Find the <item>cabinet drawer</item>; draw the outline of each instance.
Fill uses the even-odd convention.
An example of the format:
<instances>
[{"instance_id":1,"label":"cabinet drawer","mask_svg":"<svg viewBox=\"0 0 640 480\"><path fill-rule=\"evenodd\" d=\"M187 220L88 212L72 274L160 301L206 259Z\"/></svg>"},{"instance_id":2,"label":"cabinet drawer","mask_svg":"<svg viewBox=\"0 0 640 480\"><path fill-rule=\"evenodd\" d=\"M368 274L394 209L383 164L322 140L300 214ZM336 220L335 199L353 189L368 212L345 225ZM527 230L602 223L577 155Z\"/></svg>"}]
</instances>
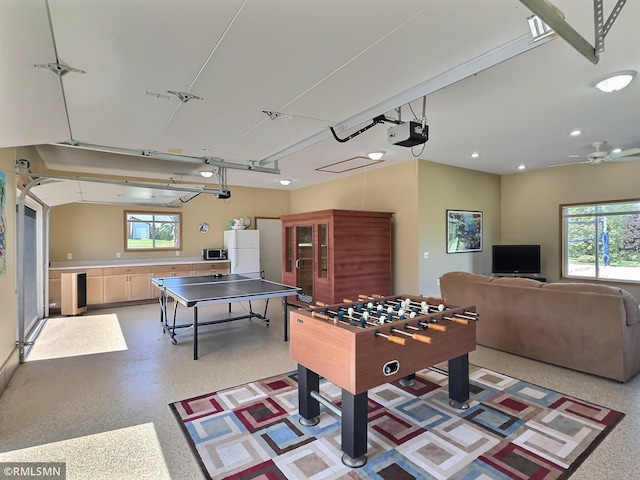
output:
<instances>
[{"instance_id":1,"label":"cabinet drawer","mask_svg":"<svg viewBox=\"0 0 640 480\"><path fill-rule=\"evenodd\" d=\"M119 275L140 274L150 273L150 266L136 266L134 267L113 267L103 268L103 276Z\"/></svg>"},{"instance_id":2,"label":"cabinet drawer","mask_svg":"<svg viewBox=\"0 0 640 480\"><path fill-rule=\"evenodd\" d=\"M62 273L86 273L88 277L99 277L103 276L103 268L80 268L78 269L66 269L62 270L58 269L51 269L49 272L49 279L60 279Z\"/></svg>"},{"instance_id":3,"label":"cabinet drawer","mask_svg":"<svg viewBox=\"0 0 640 480\"><path fill-rule=\"evenodd\" d=\"M157 265L151 266L151 272L152 276L156 276L156 274L161 273L166 276L167 272L171 273L173 272L177 273L180 272L182 276L187 275L191 272L192 268L191 264L177 264L175 265Z\"/></svg>"}]
</instances>

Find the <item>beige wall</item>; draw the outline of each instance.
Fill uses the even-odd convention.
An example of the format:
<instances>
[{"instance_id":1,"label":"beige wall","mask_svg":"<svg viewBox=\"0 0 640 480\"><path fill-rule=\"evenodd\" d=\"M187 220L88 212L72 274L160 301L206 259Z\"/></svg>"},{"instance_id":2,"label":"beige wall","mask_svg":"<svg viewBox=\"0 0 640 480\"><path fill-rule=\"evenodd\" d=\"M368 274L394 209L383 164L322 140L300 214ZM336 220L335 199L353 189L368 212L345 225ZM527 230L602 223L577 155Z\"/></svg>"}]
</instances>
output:
<instances>
[{"instance_id":1,"label":"beige wall","mask_svg":"<svg viewBox=\"0 0 640 480\"><path fill-rule=\"evenodd\" d=\"M502 243L528 243L541 245L542 271L549 281L558 281L561 270L561 249L559 205L570 203L591 202L622 199L640 198L640 163L632 162L616 162L597 166L577 165L558 167L502 176ZM615 283L631 293L636 299L640 300L640 286L629 284Z\"/></svg>"},{"instance_id":2,"label":"beige wall","mask_svg":"<svg viewBox=\"0 0 640 480\"><path fill-rule=\"evenodd\" d=\"M437 280L443 274L449 271L463 271L491 274L491 245L500 241L501 218L500 205L500 176L426 161L419 161L419 217L413 220L419 228L419 247L416 258L419 265L419 294L439 296L440 290ZM446 213L447 209L483 211L483 252L446 254ZM429 252L429 258L424 260L424 252Z\"/></svg>"},{"instance_id":3,"label":"beige wall","mask_svg":"<svg viewBox=\"0 0 640 480\"><path fill-rule=\"evenodd\" d=\"M5 175L5 194L4 223L6 243L6 272L0 278L0 393L15 366L10 365L17 362L15 342L17 338L16 319L16 266L15 259L16 255L15 234L16 176L14 172L14 164L16 155L20 155L22 149L0 149L0 169Z\"/></svg>"},{"instance_id":4,"label":"beige wall","mask_svg":"<svg viewBox=\"0 0 640 480\"><path fill-rule=\"evenodd\" d=\"M418 243L418 198L417 194L418 160L411 160L395 166L382 168L353 175L313 186L292 191L291 196L291 212L295 213L328 209L344 209L394 212L392 223L392 241L393 247L392 262L392 292L415 293L418 289L418 264L415 260Z\"/></svg>"},{"instance_id":5,"label":"beige wall","mask_svg":"<svg viewBox=\"0 0 640 480\"><path fill-rule=\"evenodd\" d=\"M116 252L121 252L121 259L137 259L176 258L175 252L124 252L124 210L155 210L182 213L183 231L183 249L179 255L183 257L196 257L201 256L203 248L223 248L223 231L228 229L230 219L249 216L253 222L250 228L255 228L255 217L277 217L282 214L289 213L289 191L239 187L231 187L232 197L227 200L218 199L211 195L199 195L178 209L145 208L141 207L85 204L71 204L54 207L51 212L50 233L50 262L67 262L67 254L71 253L74 261L116 260ZM199 233L198 226L203 222L209 223L210 229L208 233Z\"/></svg>"}]
</instances>

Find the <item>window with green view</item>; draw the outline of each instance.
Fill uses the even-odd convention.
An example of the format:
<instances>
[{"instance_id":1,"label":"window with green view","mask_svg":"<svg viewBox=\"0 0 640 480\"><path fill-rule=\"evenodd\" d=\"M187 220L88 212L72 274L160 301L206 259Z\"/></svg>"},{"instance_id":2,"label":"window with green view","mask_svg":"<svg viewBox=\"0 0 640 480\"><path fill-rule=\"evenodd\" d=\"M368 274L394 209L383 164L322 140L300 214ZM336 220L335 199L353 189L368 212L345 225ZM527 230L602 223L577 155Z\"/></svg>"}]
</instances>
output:
<instances>
[{"instance_id":1,"label":"window with green view","mask_svg":"<svg viewBox=\"0 0 640 480\"><path fill-rule=\"evenodd\" d=\"M562 206L563 276L570 277L618 281L640 282L640 201L630 201L626 201Z\"/></svg>"},{"instance_id":2,"label":"window with green view","mask_svg":"<svg viewBox=\"0 0 640 480\"><path fill-rule=\"evenodd\" d=\"M125 251L158 250L181 250L181 213L177 213L171 214L159 212L149 212L125 211Z\"/></svg>"}]
</instances>

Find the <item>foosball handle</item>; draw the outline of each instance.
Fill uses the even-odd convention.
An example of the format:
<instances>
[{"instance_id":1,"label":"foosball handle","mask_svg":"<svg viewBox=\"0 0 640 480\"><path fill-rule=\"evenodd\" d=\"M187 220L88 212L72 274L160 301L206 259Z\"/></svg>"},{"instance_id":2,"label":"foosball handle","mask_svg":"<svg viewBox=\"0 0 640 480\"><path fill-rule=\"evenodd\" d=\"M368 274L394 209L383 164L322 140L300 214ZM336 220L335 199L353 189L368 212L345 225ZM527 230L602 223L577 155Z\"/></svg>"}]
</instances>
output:
<instances>
[{"instance_id":1,"label":"foosball handle","mask_svg":"<svg viewBox=\"0 0 640 480\"><path fill-rule=\"evenodd\" d=\"M349 299L345 299L347 298L343 299L343 303L353 303L353 300Z\"/></svg>"},{"instance_id":2,"label":"foosball handle","mask_svg":"<svg viewBox=\"0 0 640 480\"><path fill-rule=\"evenodd\" d=\"M332 318L327 315L317 312L313 311L315 312L311 312L311 316L315 318L323 319L324 320L331 321L336 324L338 323L338 319L336 318Z\"/></svg>"},{"instance_id":3,"label":"foosball handle","mask_svg":"<svg viewBox=\"0 0 640 480\"><path fill-rule=\"evenodd\" d=\"M468 325L469 321L469 320L464 319L455 317L450 318L450 321L464 325Z\"/></svg>"},{"instance_id":4,"label":"foosball handle","mask_svg":"<svg viewBox=\"0 0 640 480\"><path fill-rule=\"evenodd\" d=\"M387 337L388 341L401 345L405 345L406 343L406 339L399 337L391 335L390 335Z\"/></svg>"},{"instance_id":5,"label":"foosball handle","mask_svg":"<svg viewBox=\"0 0 640 480\"><path fill-rule=\"evenodd\" d=\"M413 334L412 337L415 340L424 343L430 344L432 343L432 339L431 337L419 334Z\"/></svg>"},{"instance_id":6,"label":"foosball handle","mask_svg":"<svg viewBox=\"0 0 640 480\"><path fill-rule=\"evenodd\" d=\"M437 331L446 332L447 328L446 326L434 323L429 323L428 326L429 329L432 329Z\"/></svg>"},{"instance_id":7,"label":"foosball handle","mask_svg":"<svg viewBox=\"0 0 640 480\"><path fill-rule=\"evenodd\" d=\"M377 294L372 294L371 297L377 299L384 298L383 295Z\"/></svg>"},{"instance_id":8,"label":"foosball handle","mask_svg":"<svg viewBox=\"0 0 640 480\"><path fill-rule=\"evenodd\" d=\"M316 301L315 304L318 306L325 306L328 305L324 302L320 301Z\"/></svg>"}]
</instances>

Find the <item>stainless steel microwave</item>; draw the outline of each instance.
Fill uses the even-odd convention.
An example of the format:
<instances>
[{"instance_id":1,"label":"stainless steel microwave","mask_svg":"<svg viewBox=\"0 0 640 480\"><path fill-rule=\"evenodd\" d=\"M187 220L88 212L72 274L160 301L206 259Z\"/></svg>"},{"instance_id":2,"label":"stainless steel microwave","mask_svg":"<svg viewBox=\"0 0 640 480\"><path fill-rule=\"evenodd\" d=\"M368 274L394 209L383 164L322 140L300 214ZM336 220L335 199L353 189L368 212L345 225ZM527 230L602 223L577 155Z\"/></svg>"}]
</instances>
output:
<instances>
[{"instance_id":1,"label":"stainless steel microwave","mask_svg":"<svg viewBox=\"0 0 640 480\"><path fill-rule=\"evenodd\" d=\"M225 260L228 258L226 249L217 249L213 248L211 249L203 249L203 256L204 260Z\"/></svg>"}]
</instances>

